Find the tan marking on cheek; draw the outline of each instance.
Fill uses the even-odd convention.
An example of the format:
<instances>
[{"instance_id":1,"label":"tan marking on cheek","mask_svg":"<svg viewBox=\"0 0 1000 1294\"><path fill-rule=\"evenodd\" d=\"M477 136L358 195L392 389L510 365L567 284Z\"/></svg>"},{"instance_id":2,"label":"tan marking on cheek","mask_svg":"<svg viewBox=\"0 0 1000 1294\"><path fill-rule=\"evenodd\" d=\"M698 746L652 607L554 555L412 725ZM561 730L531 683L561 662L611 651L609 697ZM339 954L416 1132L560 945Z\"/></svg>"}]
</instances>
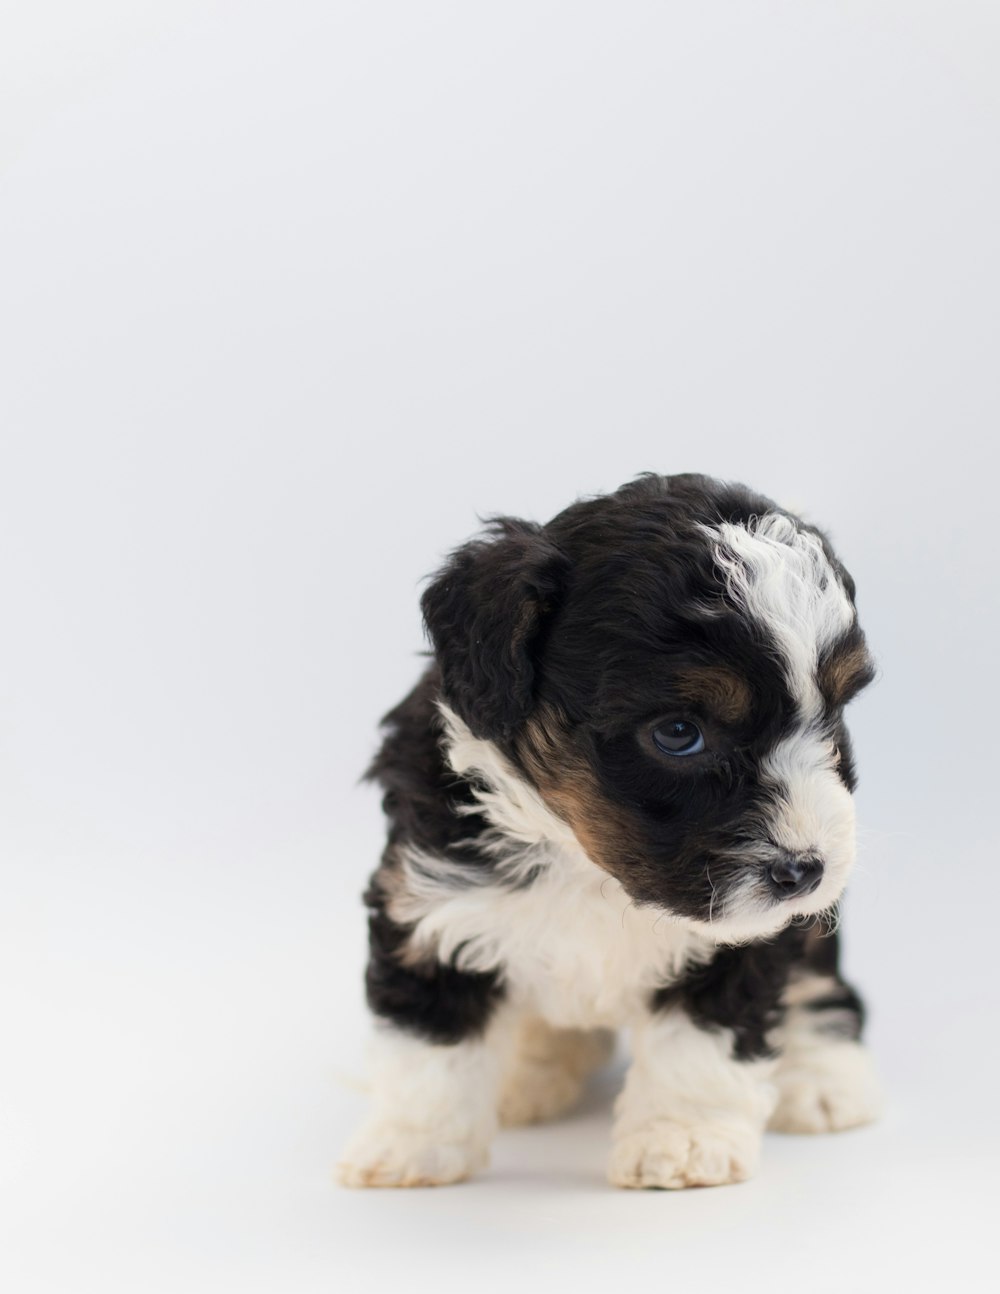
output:
<instances>
[{"instance_id":1,"label":"tan marking on cheek","mask_svg":"<svg viewBox=\"0 0 1000 1294\"><path fill-rule=\"evenodd\" d=\"M695 704L702 704L727 723L737 723L750 719L753 696L749 685L742 677L724 667L689 667L678 673L673 684L679 696Z\"/></svg>"},{"instance_id":2,"label":"tan marking on cheek","mask_svg":"<svg viewBox=\"0 0 1000 1294\"><path fill-rule=\"evenodd\" d=\"M548 806L568 823L591 861L613 876L621 878L627 858L639 848L634 825L621 807L603 794L588 762L573 746L572 738L555 715L550 712L529 720L517 753Z\"/></svg>"},{"instance_id":3,"label":"tan marking on cheek","mask_svg":"<svg viewBox=\"0 0 1000 1294\"><path fill-rule=\"evenodd\" d=\"M582 777L568 776L559 780L548 779L540 787L541 794L552 809L568 822L590 860L613 875L614 869L610 862L614 855L613 841L616 834L610 830L609 816L601 817L593 790Z\"/></svg>"}]
</instances>

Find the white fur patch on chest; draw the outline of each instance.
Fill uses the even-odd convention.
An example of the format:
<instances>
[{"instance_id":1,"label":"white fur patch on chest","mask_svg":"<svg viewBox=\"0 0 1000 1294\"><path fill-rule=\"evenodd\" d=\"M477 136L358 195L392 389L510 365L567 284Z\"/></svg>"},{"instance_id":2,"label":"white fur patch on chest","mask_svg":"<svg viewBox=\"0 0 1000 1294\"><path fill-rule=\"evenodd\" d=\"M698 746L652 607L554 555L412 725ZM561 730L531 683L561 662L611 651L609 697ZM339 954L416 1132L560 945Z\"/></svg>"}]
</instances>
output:
<instances>
[{"instance_id":1,"label":"white fur patch on chest","mask_svg":"<svg viewBox=\"0 0 1000 1294\"><path fill-rule=\"evenodd\" d=\"M409 947L472 971L500 970L511 998L560 1027L622 1026L643 1009L653 991L678 979L688 966L710 960L716 944L665 913L635 906L618 881L598 868L584 853L569 826L554 814L491 742L475 738L455 715L443 707L449 761L455 771L478 779L477 808L490 824L479 845L491 857L491 866L479 873L475 867L410 849L401 851L401 884L391 899L389 910L394 921L414 926Z\"/></svg>"},{"instance_id":2,"label":"white fur patch on chest","mask_svg":"<svg viewBox=\"0 0 1000 1294\"><path fill-rule=\"evenodd\" d=\"M393 920L415 923L411 944L469 971L501 970L509 995L556 1026L577 1027L624 1024L641 1009L655 989L675 981L689 965L710 959L716 945L664 914L634 905L617 882L580 854L545 850L540 875L523 888L506 888L501 884L480 883L458 889L446 878L434 881L435 860L424 855L408 857L409 878L420 877L390 905Z\"/></svg>"}]
</instances>

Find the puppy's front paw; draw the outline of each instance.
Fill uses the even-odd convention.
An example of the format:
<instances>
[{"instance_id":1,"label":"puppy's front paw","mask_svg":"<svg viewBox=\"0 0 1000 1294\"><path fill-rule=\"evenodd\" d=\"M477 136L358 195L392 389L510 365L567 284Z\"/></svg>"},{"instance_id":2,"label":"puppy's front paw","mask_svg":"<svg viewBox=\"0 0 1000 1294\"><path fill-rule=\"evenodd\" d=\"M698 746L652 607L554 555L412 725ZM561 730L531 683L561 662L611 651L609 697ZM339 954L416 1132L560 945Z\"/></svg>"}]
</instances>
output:
<instances>
[{"instance_id":1,"label":"puppy's front paw","mask_svg":"<svg viewBox=\"0 0 1000 1294\"><path fill-rule=\"evenodd\" d=\"M777 1073L778 1100L769 1124L770 1129L782 1132L811 1134L843 1130L867 1124L877 1119L882 1107L882 1093L869 1056L864 1047L854 1041L836 1041L812 1048L800 1057L788 1057Z\"/></svg>"},{"instance_id":2,"label":"puppy's front paw","mask_svg":"<svg viewBox=\"0 0 1000 1294\"><path fill-rule=\"evenodd\" d=\"M708 1122L688 1123L677 1120L655 1119L631 1132L617 1136L613 1146L608 1175L612 1184L628 1188L653 1188L676 1189L695 1186L711 1186L739 1182L751 1176L759 1154L760 1134L754 1129Z\"/></svg>"},{"instance_id":3,"label":"puppy's front paw","mask_svg":"<svg viewBox=\"0 0 1000 1294\"><path fill-rule=\"evenodd\" d=\"M486 1165L489 1157L487 1144L456 1135L453 1129L416 1129L387 1121L366 1123L350 1141L336 1170L339 1182L347 1187L418 1187L442 1185L461 1181Z\"/></svg>"}]
</instances>

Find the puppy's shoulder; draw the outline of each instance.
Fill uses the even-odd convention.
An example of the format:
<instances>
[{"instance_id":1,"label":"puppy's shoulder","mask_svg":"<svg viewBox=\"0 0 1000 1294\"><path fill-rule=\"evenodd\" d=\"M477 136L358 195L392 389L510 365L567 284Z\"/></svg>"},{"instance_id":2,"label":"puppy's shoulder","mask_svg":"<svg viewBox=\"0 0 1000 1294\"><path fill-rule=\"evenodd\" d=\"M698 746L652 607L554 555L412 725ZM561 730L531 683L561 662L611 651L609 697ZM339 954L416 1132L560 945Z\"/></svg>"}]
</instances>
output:
<instances>
[{"instance_id":1,"label":"puppy's shoulder","mask_svg":"<svg viewBox=\"0 0 1000 1294\"><path fill-rule=\"evenodd\" d=\"M367 779L377 782L384 790L382 806L389 822L389 844L406 843L426 852L453 854L481 834L484 825L478 816L470 782L457 776L446 760L443 722L439 709L441 682L437 664L432 662L409 694L382 718L382 742L365 775Z\"/></svg>"}]
</instances>

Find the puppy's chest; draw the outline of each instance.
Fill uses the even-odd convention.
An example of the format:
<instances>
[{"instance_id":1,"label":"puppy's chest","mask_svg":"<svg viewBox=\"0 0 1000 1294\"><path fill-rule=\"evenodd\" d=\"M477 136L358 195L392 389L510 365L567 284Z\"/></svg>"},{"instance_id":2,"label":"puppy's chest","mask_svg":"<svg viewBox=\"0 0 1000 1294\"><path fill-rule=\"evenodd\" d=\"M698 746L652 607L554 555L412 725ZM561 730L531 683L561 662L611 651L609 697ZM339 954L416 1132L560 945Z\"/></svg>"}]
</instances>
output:
<instances>
[{"instance_id":1,"label":"puppy's chest","mask_svg":"<svg viewBox=\"0 0 1000 1294\"><path fill-rule=\"evenodd\" d=\"M597 870L588 860L582 869L577 860L563 856L550 857L543 873L526 889L482 896L480 936L489 959L501 969L511 998L560 1027L616 1026L626 1024L647 1007L652 992L679 979L691 965L708 961L714 950L706 940L652 909L635 907L617 882Z\"/></svg>"}]
</instances>

